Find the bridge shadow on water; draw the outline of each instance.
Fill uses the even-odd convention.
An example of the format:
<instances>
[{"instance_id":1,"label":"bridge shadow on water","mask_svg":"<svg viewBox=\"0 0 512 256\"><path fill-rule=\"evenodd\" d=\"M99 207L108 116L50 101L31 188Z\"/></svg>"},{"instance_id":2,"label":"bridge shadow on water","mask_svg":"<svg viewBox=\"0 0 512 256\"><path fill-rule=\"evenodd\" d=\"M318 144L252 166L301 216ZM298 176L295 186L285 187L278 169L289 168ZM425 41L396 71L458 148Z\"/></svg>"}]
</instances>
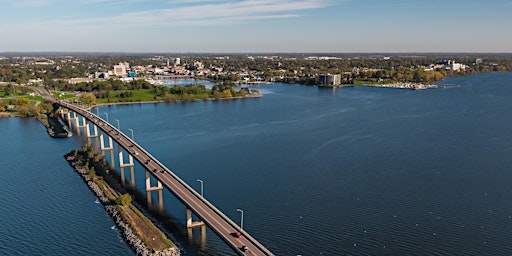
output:
<instances>
[{"instance_id":1,"label":"bridge shadow on water","mask_svg":"<svg viewBox=\"0 0 512 256\"><path fill-rule=\"evenodd\" d=\"M164 232L168 238L172 240L181 250L183 255L237 255L214 232L207 228L205 233L201 232L200 228L193 229L186 226L186 208L171 192L166 189L163 192L163 209L160 209L157 204L149 205L147 198L143 191L145 190L145 171L139 162L134 161L134 179L132 182L129 168L124 168L124 183L121 177L119 162L111 159L110 154L104 154L105 158L109 165L114 167L114 171L108 172L112 180L113 187L122 193L127 193L131 194L136 206ZM84 136L77 136L83 144L88 143L99 149L100 147L100 141L98 137L92 138L87 138ZM152 202L158 202L158 195L151 192ZM155 178L151 176L150 181L153 187L157 182ZM70 123L70 129L76 130L74 123ZM86 134L86 131L76 132L76 135ZM118 149L113 155L119 155ZM121 153L127 158L127 152ZM192 216L196 220L199 218Z\"/></svg>"}]
</instances>

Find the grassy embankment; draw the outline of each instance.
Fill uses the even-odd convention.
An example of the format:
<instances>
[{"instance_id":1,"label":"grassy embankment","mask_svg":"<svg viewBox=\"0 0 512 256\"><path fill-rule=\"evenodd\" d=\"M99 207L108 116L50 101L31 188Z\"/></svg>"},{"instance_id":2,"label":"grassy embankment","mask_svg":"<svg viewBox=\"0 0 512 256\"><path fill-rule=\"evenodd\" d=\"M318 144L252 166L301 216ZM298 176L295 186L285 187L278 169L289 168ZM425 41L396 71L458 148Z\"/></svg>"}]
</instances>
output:
<instances>
[{"instance_id":1,"label":"grassy embankment","mask_svg":"<svg viewBox=\"0 0 512 256\"><path fill-rule=\"evenodd\" d=\"M137 90L126 90L116 91L112 92L110 98L98 98L96 99L96 103L102 104L109 103L132 102L138 102L155 101L156 99L155 100L156 95L149 89L139 89ZM127 97L121 97L122 93L130 93L131 96Z\"/></svg>"},{"instance_id":2,"label":"grassy embankment","mask_svg":"<svg viewBox=\"0 0 512 256\"><path fill-rule=\"evenodd\" d=\"M207 100L214 100L235 98L256 96L260 95L258 90L253 90L252 94L246 91L225 90L221 92L214 92L209 90L186 93L187 92L179 93L165 93L161 94L155 93L155 91L151 89L138 89L134 90L120 90L111 92L109 96L104 98L96 98L96 103L99 104L141 102L150 102L167 101L171 102L184 101Z\"/></svg>"},{"instance_id":3,"label":"grassy embankment","mask_svg":"<svg viewBox=\"0 0 512 256\"><path fill-rule=\"evenodd\" d=\"M123 218L129 225L141 240L150 250L159 251L163 251L166 249L173 248L174 244L138 209L131 202L131 196L121 193L122 188L118 181L118 177L112 175L115 171L110 170L103 155L95 148L90 144L86 144L79 150L73 150L70 154L74 156L76 161L87 170L94 183L98 185L111 202L121 214ZM129 198L128 202L120 203L120 198L125 198Z\"/></svg>"},{"instance_id":4,"label":"grassy embankment","mask_svg":"<svg viewBox=\"0 0 512 256\"><path fill-rule=\"evenodd\" d=\"M0 87L0 116L28 117L38 116L45 121L46 115L42 114L50 110L50 107L44 104L44 99L40 96L31 94L34 93L29 89L24 87L13 85L5 85Z\"/></svg>"}]
</instances>

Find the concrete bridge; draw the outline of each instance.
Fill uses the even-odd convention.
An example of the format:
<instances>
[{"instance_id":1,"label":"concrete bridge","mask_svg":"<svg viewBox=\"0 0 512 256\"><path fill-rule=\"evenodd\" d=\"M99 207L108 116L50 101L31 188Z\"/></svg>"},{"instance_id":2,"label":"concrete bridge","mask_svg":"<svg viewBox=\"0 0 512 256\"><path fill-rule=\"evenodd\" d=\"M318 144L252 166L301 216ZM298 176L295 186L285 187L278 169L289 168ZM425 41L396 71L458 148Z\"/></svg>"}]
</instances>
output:
<instances>
[{"instance_id":1,"label":"concrete bridge","mask_svg":"<svg viewBox=\"0 0 512 256\"><path fill-rule=\"evenodd\" d=\"M118 159L121 170L121 180L125 182L124 168L130 168L131 182L134 186L134 159L139 162L145 170L146 184L146 194L149 206L154 206L151 196L153 192L158 193L158 208L163 209L162 189L166 188L187 207L186 213L187 217L187 226L190 235L193 228L200 227L204 240L206 227L207 226L229 245L238 255L275 255L267 249L192 188L138 144L111 124L85 109L69 103L53 99L47 94L42 94L49 100L60 105L63 109L67 110L65 114L69 122L74 122L79 134L82 127L88 138L99 137L100 145L103 154L110 153L112 167L115 161L113 140L118 144ZM151 175L158 181L155 187L151 185ZM198 217L201 221L193 221L192 213ZM127 162L123 157L123 151L128 154ZM239 231L240 236L233 235Z\"/></svg>"}]
</instances>

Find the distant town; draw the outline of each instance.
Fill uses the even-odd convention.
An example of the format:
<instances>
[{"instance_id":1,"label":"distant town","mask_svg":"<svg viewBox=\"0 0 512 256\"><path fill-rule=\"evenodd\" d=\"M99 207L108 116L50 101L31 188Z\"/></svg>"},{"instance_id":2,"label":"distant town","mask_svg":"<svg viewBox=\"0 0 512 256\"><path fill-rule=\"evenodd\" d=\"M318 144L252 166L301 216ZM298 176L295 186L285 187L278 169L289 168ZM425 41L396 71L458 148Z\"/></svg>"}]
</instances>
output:
<instances>
[{"instance_id":1,"label":"distant town","mask_svg":"<svg viewBox=\"0 0 512 256\"><path fill-rule=\"evenodd\" d=\"M426 55L422 56L392 55L308 55L304 54L270 55L180 55L176 56L168 55L155 56L109 55L33 55L6 55L0 56L0 82L6 83L54 85L61 88L63 85L114 79L126 82L136 79L142 79L157 85L162 78L177 78L202 79L220 83L235 84L251 84L279 82L326 86L373 84L382 84L398 82L409 83L430 83L441 80L447 76L472 74L481 72L504 71L512 71L512 55Z\"/></svg>"},{"instance_id":2,"label":"distant town","mask_svg":"<svg viewBox=\"0 0 512 256\"><path fill-rule=\"evenodd\" d=\"M22 116L38 115L40 108L50 109L28 87L43 87L53 92L56 98L76 101L91 105L132 102L211 100L252 97L260 97L259 91L253 85L280 82L325 87L366 86L407 89L427 89L440 87L439 81L446 77L468 75L484 72L495 72L512 71L512 54L270 54L266 55L260 54L188 54L100 54L85 53L69 54L27 54L5 53L0 55L0 113L16 112ZM179 79L186 82L183 86L174 85L170 86L165 85L168 79ZM209 82L211 88L206 88L200 81ZM191 85L186 86L189 78ZM199 79L199 83L191 79Z\"/></svg>"}]
</instances>

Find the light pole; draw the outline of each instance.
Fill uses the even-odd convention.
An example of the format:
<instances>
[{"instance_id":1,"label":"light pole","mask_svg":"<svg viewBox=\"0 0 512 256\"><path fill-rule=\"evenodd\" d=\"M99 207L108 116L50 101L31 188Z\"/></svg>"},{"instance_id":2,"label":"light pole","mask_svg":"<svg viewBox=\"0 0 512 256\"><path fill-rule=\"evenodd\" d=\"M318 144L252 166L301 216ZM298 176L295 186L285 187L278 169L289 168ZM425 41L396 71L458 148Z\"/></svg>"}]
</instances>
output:
<instances>
[{"instance_id":1,"label":"light pole","mask_svg":"<svg viewBox=\"0 0 512 256\"><path fill-rule=\"evenodd\" d=\"M237 209L237 211L241 212L241 222L240 227L242 231L243 229L243 220L244 214L243 210L239 209Z\"/></svg>"},{"instance_id":2,"label":"light pole","mask_svg":"<svg viewBox=\"0 0 512 256\"><path fill-rule=\"evenodd\" d=\"M120 123L118 119L115 119L116 122L117 120L117 129L120 130Z\"/></svg>"},{"instance_id":3,"label":"light pole","mask_svg":"<svg viewBox=\"0 0 512 256\"><path fill-rule=\"evenodd\" d=\"M108 119L108 113L104 112L104 113L106 116L106 121L109 122Z\"/></svg>"},{"instance_id":4,"label":"light pole","mask_svg":"<svg viewBox=\"0 0 512 256\"><path fill-rule=\"evenodd\" d=\"M132 136L132 140L134 140L134 133L132 129L127 129L131 131L131 136L132 134L131 138Z\"/></svg>"},{"instance_id":5,"label":"light pole","mask_svg":"<svg viewBox=\"0 0 512 256\"><path fill-rule=\"evenodd\" d=\"M98 108L95 109L96 111L97 116L99 116L99 112Z\"/></svg>"},{"instance_id":6,"label":"light pole","mask_svg":"<svg viewBox=\"0 0 512 256\"><path fill-rule=\"evenodd\" d=\"M203 181L199 179L197 179L198 183L199 181L201 185L201 196L204 197L203 194Z\"/></svg>"}]
</instances>

